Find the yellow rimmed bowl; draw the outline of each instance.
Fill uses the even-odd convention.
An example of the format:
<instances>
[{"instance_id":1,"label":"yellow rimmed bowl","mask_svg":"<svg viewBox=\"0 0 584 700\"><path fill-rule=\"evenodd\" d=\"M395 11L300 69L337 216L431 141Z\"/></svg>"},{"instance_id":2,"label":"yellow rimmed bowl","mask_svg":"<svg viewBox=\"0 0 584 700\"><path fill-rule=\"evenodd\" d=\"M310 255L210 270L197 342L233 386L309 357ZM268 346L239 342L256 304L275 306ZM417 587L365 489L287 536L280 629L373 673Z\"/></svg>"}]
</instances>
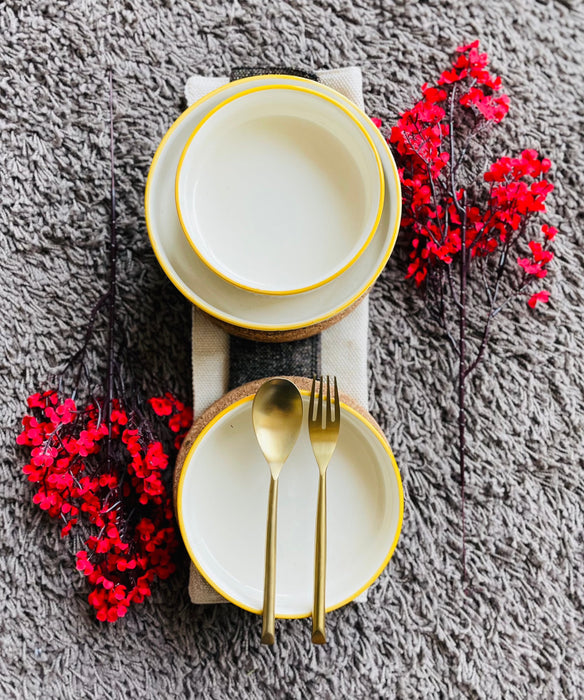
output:
<instances>
[{"instance_id":1,"label":"yellow rimmed bowl","mask_svg":"<svg viewBox=\"0 0 584 700\"><path fill-rule=\"evenodd\" d=\"M178 486L176 502L180 530L190 557L207 582L227 600L257 615L262 609L265 544L265 516L269 478L268 468L253 433L251 415L253 394L233 402L213 417L198 434L183 463ZM387 441L364 412L341 401L341 428L337 446L327 474L327 576L326 607L329 612L353 600L376 580L388 563L397 544L403 519L403 492L399 470ZM276 575L276 617L295 618L310 616L312 610L314 575L314 542L318 473L310 443L307 426L305 421L300 436L280 476L278 518L278 541ZM309 391L302 392L305 414L308 409Z\"/></svg>"},{"instance_id":2,"label":"yellow rimmed bowl","mask_svg":"<svg viewBox=\"0 0 584 700\"><path fill-rule=\"evenodd\" d=\"M311 328L334 319L354 304L373 284L387 262L396 241L401 215L401 193L396 165L385 140L367 116L345 97L327 86L300 78L279 75L254 77L233 82L215 90L191 106L177 119L164 136L154 156L147 179L145 198L145 215L148 233L155 255L166 274L181 293L205 312L232 327L269 333ZM329 283L304 293L287 295L268 295L254 293L231 284L212 271L193 250L182 230L175 203L175 177L180 157L191 134L208 113L226 99L252 87L282 84L306 87L337 100L360 122L374 143L383 167L385 186L383 210L379 224L368 246L352 265Z\"/></svg>"},{"instance_id":3,"label":"yellow rimmed bowl","mask_svg":"<svg viewBox=\"0 0 584 700\"><path fill-rule=\"evenodd\" d=\"M371 137L357 118L337 100L304 86L277 84L252 87L228 98L211 110L199 123L187 141L178 164L175 189L177 212L186 237L201 260L221 278L239 287L256 293L277 295L298 294L326 284L350 267L364 251L374 235L382 213L384 196L384 174L380 159Z\"/></svg>"}]
</instances>

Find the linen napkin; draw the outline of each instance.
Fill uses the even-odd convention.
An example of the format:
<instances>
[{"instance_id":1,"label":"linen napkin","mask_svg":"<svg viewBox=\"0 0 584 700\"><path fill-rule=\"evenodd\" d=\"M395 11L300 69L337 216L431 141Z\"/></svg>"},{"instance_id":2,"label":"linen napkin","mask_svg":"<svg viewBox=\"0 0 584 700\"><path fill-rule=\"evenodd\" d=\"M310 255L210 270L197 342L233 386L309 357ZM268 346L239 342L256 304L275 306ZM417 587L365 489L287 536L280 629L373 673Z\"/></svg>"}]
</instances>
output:
<instances>
[{"instance_id":1,"label":"linen napkin","mask_svg":"<svg viewBox=\"0 0 584 700\"><path fill-rule=\"evenodd\" d=\"M195 306L192 310L192 349L194 412L197 417L230 389L251 380L276 375L299 375L310 376L315 372L337 376L341 390L367 408L368 396L367 352L368 346L368 295L348 315L313 338L289 343L260 343L232 337ZM316 79L341 93L363 110L362 77L361 71L357 66L338 69L317 71ZM193 564L190 565L189 594L192 602L198 604L226 602L204 579ZM229 77L208 77L196 75L188 79L185 88L186 100L189 106L213 90L230 82ZM361 602L367 601L367 590L355 600ZM244 77L240 72L235 77ZM283 68L281 72L291 72Z\"/></svg>"}]
</instances>

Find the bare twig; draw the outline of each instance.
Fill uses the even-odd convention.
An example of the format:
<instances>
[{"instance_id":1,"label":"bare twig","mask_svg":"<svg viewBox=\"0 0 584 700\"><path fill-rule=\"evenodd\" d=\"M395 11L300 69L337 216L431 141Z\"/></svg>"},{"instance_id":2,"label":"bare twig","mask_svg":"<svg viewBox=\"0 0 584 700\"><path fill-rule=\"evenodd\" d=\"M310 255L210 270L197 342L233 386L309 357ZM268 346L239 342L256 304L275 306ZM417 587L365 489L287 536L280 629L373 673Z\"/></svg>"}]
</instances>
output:
<instances>
[{"instance_id":1,"label":"bare twig","mask_svg":"<svg viewBox=\"0 0 584 700\"><path fill-rule=\"evenodd\" d=\"M105 407L105 419L108 430L106 446L106 459L108 470L111 469L112 457L112 427L111 414L113 401L115 349L115 314L116 292L117 241L115 182L114 151L114 117L113 94L113 74L110 67L109 74L109 99L110 121L110 163L111 185L110 195L111 199L110 226L109 261L110 268L109 289L107 297L108 309L108 346Z\"/></svg>"},{"instance_id":2,"label":"bare twig","mask_svg":"<svg viewBox=\"0 0 584 700\"><path fill-rule=\"evenodd\" d=\"M461 227L460 283L459 341L459 349L458 360L459 364L458 385L459 415L458 419L459 427L459 458L461 497L462 552L462 570L463 582L466 581L466 530L465 507L465 464L466 442L466 417L465 394L466 364L466 336L467 314L466 296L467 278L467 268L469 257L466 248L466 192L463 196L464 212Z\"/></svg>"}]
</instances>

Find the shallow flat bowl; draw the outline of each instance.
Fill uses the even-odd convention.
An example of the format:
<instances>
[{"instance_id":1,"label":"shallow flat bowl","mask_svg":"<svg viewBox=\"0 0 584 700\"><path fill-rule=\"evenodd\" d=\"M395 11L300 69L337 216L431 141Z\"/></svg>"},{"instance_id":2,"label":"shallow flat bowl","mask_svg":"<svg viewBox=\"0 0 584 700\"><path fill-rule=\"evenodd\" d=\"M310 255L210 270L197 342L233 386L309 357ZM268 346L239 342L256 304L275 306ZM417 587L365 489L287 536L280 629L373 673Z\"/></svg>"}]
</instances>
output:
<instances>
[{"instance_id":1,"label":"shallow flat bowl","mask_svg":"<svg viewBox=\"0 0 584 700\"><path fill-rule=\"evenodd\" d=\"M204 117L190 136L181 155L176 174L176 202L178 215L185 234L201 260L226 281L253 292L271 294L296 294L325 284L348 268L364 250L373 236L382 213L384 194L383 168L373 141L359 120L337 100L306 87L280 84L254 87L227 98Z\"/></svg>"},{"instance_id":2,"label":"shallow flat bowl","mask_svg":"<svg viewBox=\"0 0 584 700\"><path fill-rule=\"evenodd\" d=\"M177 495L178 518L182 535L192 560L207 581L224 597L244 609L260 614L262 605L269 470L253 432L251 413L253 395L230 405L204 428L189 451L182 470ZM327 473L327 503L328 537L326 607L330 610L340 607L354 599L378 577L389 561L398 540L403 514L403 494L398 467L385 439L372 424L352 408L342 403L341 426L338 443ZM279 491L276 597L276 616L289 618L304 617L311 614L313 600L314 548L318 471L310 444L305 421L300 437L281 473ZM309 396L303 391L304 410L307 416Z\"/></svg>"}]
</instances>

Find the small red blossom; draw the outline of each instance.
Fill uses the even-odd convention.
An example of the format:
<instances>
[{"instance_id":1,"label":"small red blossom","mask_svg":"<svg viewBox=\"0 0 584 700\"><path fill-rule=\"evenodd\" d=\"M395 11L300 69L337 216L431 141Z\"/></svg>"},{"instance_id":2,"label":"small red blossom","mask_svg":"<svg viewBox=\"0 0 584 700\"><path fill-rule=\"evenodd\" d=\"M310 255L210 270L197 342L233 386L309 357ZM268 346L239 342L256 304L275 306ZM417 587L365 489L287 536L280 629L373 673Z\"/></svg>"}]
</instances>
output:
<instances>
[{"instance_id":1,"label":"small red blossom","mask_svg":"<svg viewBox=\"0 0 584 700\"><path fill-rule=\"evenodd\" d=\"M480 87L473 87L460 98L460 104L466 107L473 107L477 109L487 121L493 121L496 123L500 122L507 114L509 106L509 100L507 95L502 95L497 97L490 95L486 95Z\"/></svg>"},{"instance_id":2,"label":"small red blossom","mask_svg":"<svg viewBox=\"0 0 584 700\"><path fill-rule=\"evenodd\" d=\"M77 438L78 452L80 455L85 457L98 451L99 447L96 448L95 437L93 431L86 430L82 430L79 435L78 440Z\"/></svg>"},{"instance_id":3,"label":"small red blossom","mask_svg":"<svg viewBox=\"0 0 584 700\"><path fill-rule=\"evenodd\" d=\"M531 307L533 310L538 302L545 303L549 301L550 296L548 291L543 290L533 294L529 299L527 303Z\"/></svg>"},{"instance_id":4,"label":"small red blossom","mask_svg":"<svg viewBox=\"0 0 584 700\"><path fill-rule=\"evenodd\" d=\"M534 241L530 241L529 244L530 250L532 251L533 257L535 261L541 264L546 264L552 260L554 256L553 252L548 250L544 250L541 243Z\"/></svg>"},{"instance_id":5,"label":"small red blossom","mask_svg":"<svg viewBox=\"0 0 584 700\"><path fill-rule=\"evenodd\" d=\"M126 445L128 452L132 455L138 454L141 450L140 438L139 435L138 430L132 429L126 429L122 434L122 440Z\"/></svg>"},{"instance_id":6,"label":"small red blossom","mask_svg":"<svg viewBox=\"0 0 584 700\"><path fill-rule=\"evenodd\" d=\"M76 554L77 560L77 569L86 575L88 575L94 571L94 567L88 559L87 551L81 550Z\"/></svg>"},{"instance_id":7,"label":"small red blossom","mask_svg":"<svg viewBox=\"0 0 584 700\"><path fill-rule=\"evenodd\" d=\"M450 70L445 70L441 75L438 81L438 85L445 85L449 84L454 83L463 79L467 76L468 73L465 69L459 72L454 68Z\"/></svg>"},{"instance_id":8,"label":"small red blossom","mask_svg":"<svg viewBox=\"0 0 584 700\"><path fill-rule=\"evenodd\" d=\"M463 46L457 47L456 51L460 53L465 53L471 50L472 49L477 49L479 45L479 41L478 39L468 44Z\"/></svg>"},{"instance_id":9,"label":"small red blossom","mask_svg":"<svg viewBox=\"0 0 584 700\"><path fill-rule=\"evenodd\" d=\"M168 416L172 414L173 410L173 405L172 400L165 397L160 398L152 398L147 401L151 406L155 413L159 416Z\"/></svg>"},{"instance_id":10,"label":"small red blossom","mask_svg":"<svg viewBox=\"0 0 584 700\"><path fill-rule=\"evenodd\" d=\"M49 510L54 504L55 506L57 495L53 492L47 492L45 489L36 493L33 498L33 502L39 506L43 510Z\"/></svg>"},{"instance_id":11,"label":"small red blossom","mask_svg":"<svg viewBox=\"0 0 584 700\"><path fill-rule=\"evenodd\" d=\"M128 422L128 417L125 411L119 408L114 407L111 412L111 418L112 422L116 423L120 426L125 426Z\"/></svg>"},{"instance_id":12,"label":"small red blossom","mask_svg":"<svg viewBox=\"0 0 584 700\"><path fill-rule=\"evenodd\" d=\"M169 425L170 429L174 432L178 432L182 429L189 428L193 420L193 416L192 409L188 408L183 408L183 409L171 417L169 421Z\"/></svg>"},{"instance_id":13,"label":"small red blossom","mask_svg":"<svg viewBox=\"0 0 584 700\"><path fill-rule=\"evenodd\" d=\"M34 416L24 416L22 420L22 424L24 428L23 432L17 436L16 441L18 445L37 446L41 445L44 441L46 433L46 427L53 424L39 423Z\"/></svg>"},{"instance_id":14,"label":"small red blossom","mask_svg":"<svg viewBox=\"0 0 584 700\"><path fill-rule=\"evenodd\" d=\"M150 443L147 449L146 458L146 463L153 469L165 469L168 464L168 456L164 453L162 445L160 442Z\"/></svg>"},{"instance_id":15,"label":"small red blossom","mask_svg":"<svg viewBox=\"0 0 584 700\"><path fill-rule=\"evenodd\" d=\"M27 399L28 408L39 408L44 409L50 405L56 405L58 402L58 394L53 390L49 390L44 392L39 392L32 395Z\"/></svg>"},{"instance_id":16,"label":"small red blossom","mask_svg":"<svg viewBox=\"0 0 584 700\"><path fill-rule=\"evenodd\" d=\"M35 466L47 468L51 467L59 453L57 448L44 443L40 446L33 448L31 452L32 462Z\"/></svg>"}]
</instances>

